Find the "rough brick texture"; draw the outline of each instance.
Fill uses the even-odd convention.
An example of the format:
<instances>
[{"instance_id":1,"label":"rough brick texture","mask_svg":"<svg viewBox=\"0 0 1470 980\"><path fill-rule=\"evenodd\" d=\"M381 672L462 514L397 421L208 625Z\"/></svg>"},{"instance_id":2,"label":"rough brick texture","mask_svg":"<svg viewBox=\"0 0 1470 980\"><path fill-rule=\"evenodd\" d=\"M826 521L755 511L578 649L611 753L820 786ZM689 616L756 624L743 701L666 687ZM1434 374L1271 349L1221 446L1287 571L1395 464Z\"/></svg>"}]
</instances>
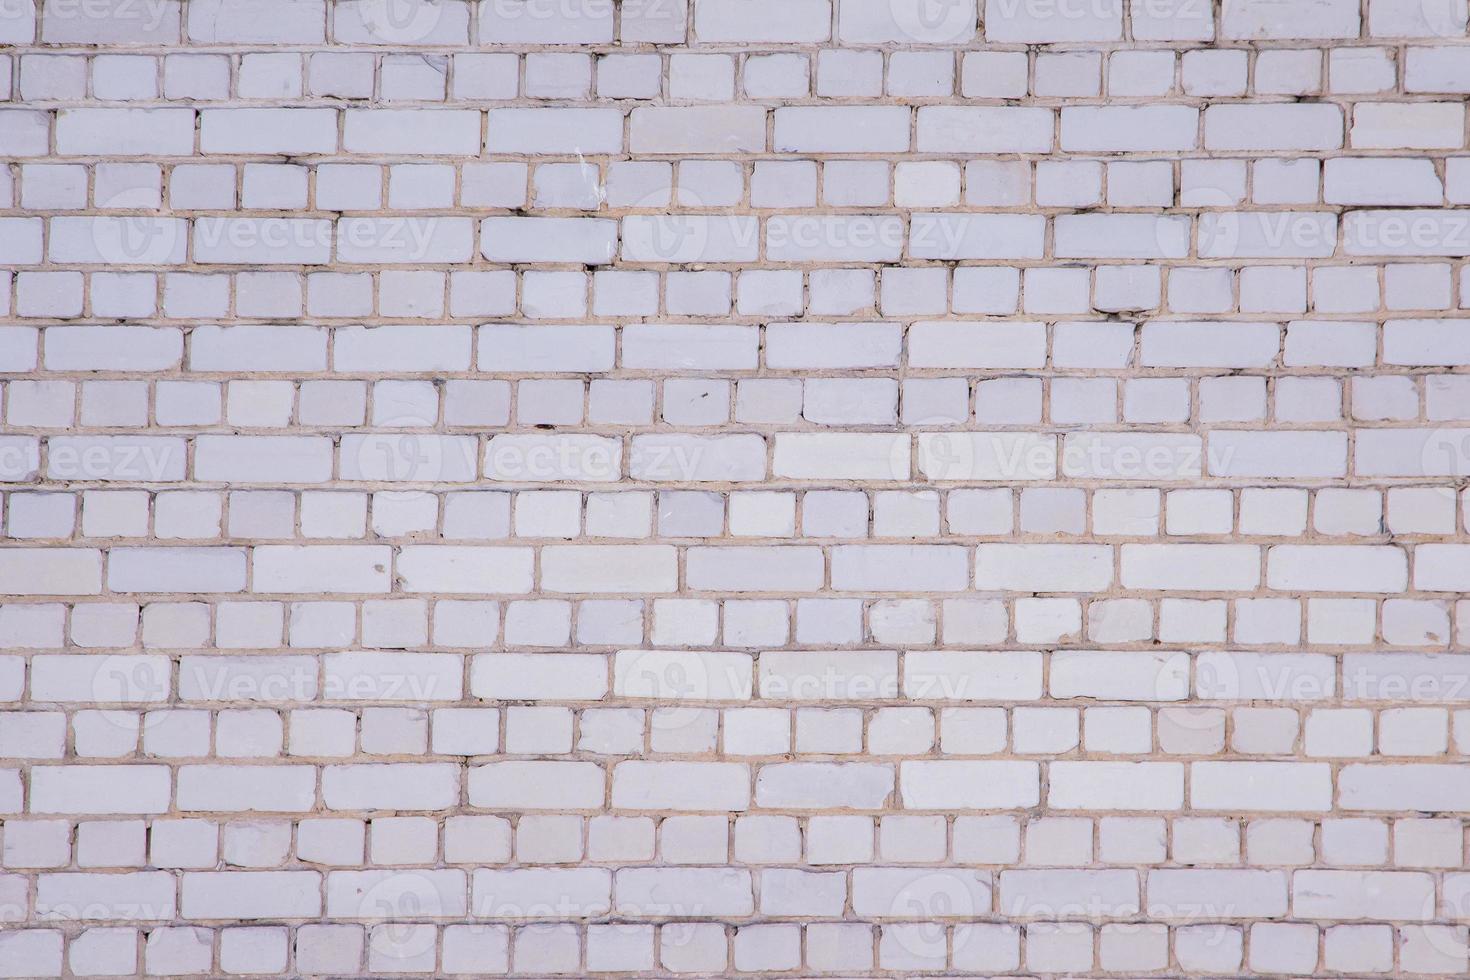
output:
<instances>
[{"instance_id":1,"label":"rough brick texture","mask_svg":"<svg viewBox=\"0 0 1470 980\"><path fill-rule=\"evenodd\" d=\"M1470 651L1470 166L1465 0L0 0L0 976L270 975L1455 976L1469 971Z\"/></svg>"}]
</instances>

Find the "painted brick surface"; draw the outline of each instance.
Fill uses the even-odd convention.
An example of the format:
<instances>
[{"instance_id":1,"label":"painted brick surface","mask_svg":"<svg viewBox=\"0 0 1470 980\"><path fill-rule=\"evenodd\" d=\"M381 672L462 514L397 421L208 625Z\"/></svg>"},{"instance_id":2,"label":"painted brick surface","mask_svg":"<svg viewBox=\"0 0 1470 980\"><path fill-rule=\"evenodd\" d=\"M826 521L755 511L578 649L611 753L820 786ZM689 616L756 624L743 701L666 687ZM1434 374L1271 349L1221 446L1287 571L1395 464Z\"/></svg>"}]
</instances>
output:
<instances>
[{"instance_id":1,"label":"painted brick surface","mask_svg":"<svg viewBox=\"0 0 1470 980\"><path fill-rule=\"evenodd\" d=\"M1470 174L1467 0L0 0L0 976L616 976L1449 977L1470 972L1470 539Z\"/></svg>"}]
</instances>

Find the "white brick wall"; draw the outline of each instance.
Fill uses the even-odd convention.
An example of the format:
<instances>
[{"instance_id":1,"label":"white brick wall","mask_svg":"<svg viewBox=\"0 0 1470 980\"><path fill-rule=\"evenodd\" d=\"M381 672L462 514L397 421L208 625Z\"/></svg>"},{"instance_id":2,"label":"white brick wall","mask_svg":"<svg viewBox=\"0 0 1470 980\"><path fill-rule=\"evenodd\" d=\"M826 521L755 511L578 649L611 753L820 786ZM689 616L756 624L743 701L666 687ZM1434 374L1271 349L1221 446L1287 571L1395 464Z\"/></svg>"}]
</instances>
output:
<instances>
[{"instance_id":1,"label":"white brick wall","mask_svg":"<svg viewBox=\"0 0 1470 980\"><path fill-rule=\"evenodd\" d=\"M1470 265L1470 50L1464 0L0 0L0 977L319 975L1449 977L1470 973Z\"/></svg>"}]
</instances>

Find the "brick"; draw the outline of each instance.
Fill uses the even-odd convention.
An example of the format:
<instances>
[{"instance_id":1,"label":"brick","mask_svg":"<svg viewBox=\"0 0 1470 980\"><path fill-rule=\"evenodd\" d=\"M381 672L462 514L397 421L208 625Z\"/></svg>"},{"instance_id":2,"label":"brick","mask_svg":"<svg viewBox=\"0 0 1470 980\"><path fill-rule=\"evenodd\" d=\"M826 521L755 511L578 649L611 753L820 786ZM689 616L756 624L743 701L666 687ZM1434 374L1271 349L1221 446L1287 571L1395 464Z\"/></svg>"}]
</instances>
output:
<instances>
[{"instance_id":1,"label":"brick","mask_svg":"<svg viewBox=\"0 0 1470 980\"><path fill-rule=\"evenodd\" d=\"M63 155L107 154L133 156L174 155L187 156L193 152L195 116L191 108L75 108L58 111L56 121L56 149Z\"/></svg>"},{"instance_id":2,"label":"brick","mask_svg":"<svg viewBox=\"0 0 1470 980\"><path fill-rule=\"evenodd\" d=\"M915 147L921 152L997 153L1010 152L1045 152L1053 147L1054 112L1046 109L1014 107L950 106L925 106L917 113L917 136Z\"/></svg>"},{"instance_id":3,"label":"brick","mask_svg":"<svg viewBox=\"0 0 1470 980\"><path fill-rule=\"evenodd\" d=\"M775 148L779 152L890 152L907 150L910 142L910 113L906 107L814 107L779 108L774 115Z\"/></svg>"},{"instance_id":4,"label":"brick","mask_svg":"<svg viewBox=\"0 0 1470 980\"><path fill-rule=\"evenodd\" d=\"M720 975L1464 975L1462 839L1470 713L1464 478L1470 477L1470 296L1464 4L1382 0L1097 0L439 0L58 0L0 6L0 402L0 757L0 976Z\"/></svg>"},{"instance_id":5,"label":"brick","mask_svg":"<svg viewBox=\"0 0 1470 980\"><path fill-rule=\"evenodd\" d=\"M30 813L120 814L167 813L170 797L170 780L168 767L158 765L126 765L106 766L71 765L67 766L36 766L31 769Z\"/></svg>"},{"instance_id":6,"label":"brick","mask_svg":"<svg viewBox=\"0 0 1470 980\"><path fill-rule=\"evenodd\" d=\"M233 109L206 109L200 112L200 148L204 154L223 153L291 154L333 153L337 146L337 112L331 109L312 109L239 108Z\"/></svg>"},{"instance_id":7,"label":"brick","mask_svg":"<svg viewBox=\"0 0 1470 980\"><path fill-rule=\"evenodd\" d=\"M239 592L246 588L246 551L238 548L182 547L159 548L112 548L108 556L108 584L110 589L121 592Z\"/></svg>"},{"instance_id":8,"label":"brick","mask_svg":"<svg viewBox=\"0 0 1470 980\"><path fill-rule=\"evenodd\" d=\"M1333 545L1311 546L1283 545L1269 549L1267 556L1267 588L1315 591L1399 592L1407 588L1407 558L1404 550L1390 546L1344 546Z\"/></svg>"},{"instance_id":9,"label":"brick","mask_svg":"<svg viewBox=\"0 0 1470 980\"><path fill-rule=\"evenodd\" d=\"M315 871L224 871L214 872L192 871L184 873L181 889L180 911L184 916L194 919L270 919L282 917L314 917L321 914L321 874Z\"/></svg>"},{"instance_id":10,"label":"brick","mask_svg":"<svg viewBox=\"0 0 1470 980\"><path fill-rule=\"evenodd\" d=\"M613 109L547 108L505 108L488 110L486 149L494 153L520 154L563 153L618 153L623 147L623 114Z\"/></svg>"},{"instance_id":11,"label":"brick","mask_svg":"<svg viewBox=\"0 0 1470 980\"><path fill-rule=\"evenodd\" d=\"M36 913L49 918L88 919L128 919L146 921L171 920L176 912L174 878L167 871L125 873L112 875L65 873L40 875L37 882ZM73 945L73 959L77 955Z\"/></svg>"},{"instance_id":12,"label":"brick","mask_svg":"<svg viewBox=\"0 0 1470 980\"><path fill-rule=\"evenodd\" d=\"M882 807L893 789L894 771L891 766L861 763L812 763L767 764L756 773L755 802L763 807L805 809L876 809Z\"/></svg>"},{"instance_id":13,"label":"brick","mask_svg":"<svg viewBox=\"0 0 1470 980\"><path fill-rule=\"evenodd\" d=\"M617 231L615 222L602 219L581 218L521 217L491 217L481 221L481 255L493 262L569 262L583 264L605 264L612 260Z\"/></svg>"},{"instance_id":14,"label":"brick","mask_svg":"<svg viewBox=\"0 0 1470 980\"><path fill-rule=\"evenodd\" d=\"M1065 592L1105 591L1113 581L1113 549L1105 545L982 545L977 548L975 586L981 590Z\"/></svg>"},{"instance_id":15,"label":"brick","mask_svg":"<svg viewBox=\"0 0 1470 980\"><path fill-rule=\"evenodd\" d=\"M908 761L901 765L903 807L910 809L946 809L955 808L1013 809L1035 806L1040 801L1039 768L1035 762L943 760L939 761Z\"/></svg>"},{"instance_id":16,"label":"brick","mask_svg":"<svg viewBox=\"0 0 1470 980\"><path fill-rule=\"evenodd\" d=\"M1285 872L1273 870L1236 869L1155 869L1148 872L1145 900L1160 918L1196 919L1204 910L1229 908L1231 918L1268 918L1286 914L1288 903L1288 880Z\"/></svg>"},{"instance_id":17,"label":"brick","mask_svg":"<svg viewBox=\"0 0 1470 980\"><path fill-rule=\"evenodd\" d=\"M629 116L629 147L633 153L666 154L690 153L695 154L764 151L766 143L766 111L759 107L710 106L666 107L642 106L634 109Z\"/></svg>"},{"instance_id":18,"label":"brick","mask_svg":"<svg viewBox=\"0 0 1470 980\"><path fill-rule=\"evenodd\" d=\"M94 549L59 550L35 548L6 548L0 555L0 589L11 595L87 595L101 592L102 576L102 553Z\"/></svg>"},{"instance_id":19,"label":"brick","mask_svg":"<svg viewBox=\"0 0 1470 980\"><path fill-rule=\"evenodd\" d=\"M697 39L702 42L739 42L806 43L827 41L831 33L831 4L826 0L802 0L788 4L768 4L751 7L728 0L696 0L694 7L694 28Z\"/></svg>"},{"instance_id":20,"label":"brick","mask_svg":"<svg viewBox=\"0 0 1470 980\"><path fill-rule=\"evenodd\" d=\"M1429 764L1393 765L1352 764L1344 767L1339 777L1339 805L1345 810L1398 810L1403 808L1425 811L1458 809L1470 793L1470 784L1459 767Z\"/></svg>"},{"instance_id":21,"label":"brick","mask_svg":"<svg viewBox=\"0 0 1470 980\"><path fill-rule=\"evenodd\" d=\"M1177 762L1114 762L1068 761L1052 763L1049 767L1048 804L1061 810L1081 810L1095 808L1162 811L1177 810L1184 804L1184 767Z\"/></svg>"},{"instance_id":22,"label":"brick","mask_svg":"<svg viewBox=\"0 0 1470 980\"><path fill-rule=\"evenodd\" d=\"M1339 0L1318 6L1298 1L1277 5L1254 0L1233 6L1223 19L1223 33L1226 38L1239 39L1266 38L1270 39L1287 38L1318 39L1357 37L1359 32L1359 9Z\"/></svg>"},{"instance_id":23,"label":"brick","mask_svg":"<svg viewBox=\"0 0 1470 980\"><path fill-rule=\"evenodd\" d=\"M1344 137L1342 112L1336 105L1217 105L1207 108L1204 117L1204 146L1211 150L1329 150L1342 147Z\"/></svg>"},{"instance_id":24,"label":"brick","mask_svg":"<svg viewBox=\"0 0 1470 980\"><path fill-rule=\"evenodd\" d=\"M1240 811L1262 810L1275 811L1322 811L1332 808L1332 783L1330 767L1325 764L1274 763L1270 762L1197 762L1191 764L1191 805L1193 809Z\"/></svg>"},{"instance_id":25,"label":"brick","mask_svg":"<svg viewBox=\"0 0 1470 980\"><path fill-rule=\"evenodd\" d=\"M321 772L321 796L327 808L351 810L380 808L397 809L440 809L460 800L460 766L442 763L365 763L326 766Z\"/></svg>"},{"instance_id":26,"label":"brick","mask_svg":"<svg viewBox=\"0 0 1470 980\"><path fill-rule=\"evenodd\" d=\"M922 583L927 590L946 591L960 591L968 586L968 557L964 549L952 546L932 545L841 545L833 549L831 559L831 582L834 589L870 591L912 591L911 586Z\"/></svg>"},{"instance_id":27,"label":"brick","mask_svg":"<svg viewBox=\"0 0 1470 980\"><path fill-rule=\"evenodd\" d=\"M344 112L342 146L348 153L377 153L423 155L442 154L475 155L480 148L481 116L478 111L461 109L445 110L376 109L349 109Z\"/></svg>"},{"instance_id":28,"label":"brick","mask_svg":"<svg viewBox=\"0 0 1470 980\"><path fill-rule=\"evenodd\" d=\"M180 809L186 811L234 811L305 812L315 805L316 770L309 766L206 766L183 766L179 768L177 802Z\"/></svg>"},{"instance_id":29,"label":"brick","mask_svg":"<svg viewBox=\"0 0 1470 980\"><path fill-rule=\"evenodd\" d=\"M750 775L747 765L732 763L694 763L629 761L618 764L612 771L612 807L634 810L714 810L737 811L746 809L750 800Z\"/></svg>"},{"instance_id":30,"label":"brick","mask_svg":"<svg viewBox=\"0 0 1470 980\"><path fill-rule=\"evenodd\" d=\"M1162 105L1129 106L1065 107L1061 113L1060 145L1063 150L1091 152L1123 152L1136 150L1173 151L1192 149L1198 144L1198 111L1190 107Z\"/></svg>"},{"instance_id":31,"label":"brick","mask_svg":"<svg viewBox=\"0 0 1470 980\"><path fill-rule=\"evenodd\" d=\"M985 36L988 41L1002 43L1041 43L1119 40L1122 36L1122 4L1118 2L1101 3L1090 7L1085 11L1076 11L1059 16L1059 8L1008 3L1004 0L985 0Z\"/></svg>"},{"instance_id":32,"label":"brick","mask_svg":"<svg viewBox=\"0 0 1470 980\"><path fill-rule=\"evenodd\" d=\"M332 591L387 592L389 584L390 549L380 546L321 545L307 546L270 545L255 547L252 556L252 590L258 592L327 592Z\"/></svg>"}]
</instances>

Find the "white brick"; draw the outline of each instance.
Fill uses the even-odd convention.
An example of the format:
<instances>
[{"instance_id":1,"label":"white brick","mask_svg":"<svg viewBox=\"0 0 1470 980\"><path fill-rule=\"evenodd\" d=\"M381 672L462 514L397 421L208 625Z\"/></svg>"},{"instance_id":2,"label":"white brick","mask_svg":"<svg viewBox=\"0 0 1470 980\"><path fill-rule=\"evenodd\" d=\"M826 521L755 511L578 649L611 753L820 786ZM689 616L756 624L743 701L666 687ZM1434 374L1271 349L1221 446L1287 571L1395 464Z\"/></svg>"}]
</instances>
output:
<instances>
[{"instance_id":1,"label":"white brick","mask_svg":"<svg viewBox=\"0 0 1470 980\"><path fill-rule=\"evenodd\" d=\"M187 156L193 152L195 116L193 110L182 108L74 108L58 111L56 123L56 145L58 152L67 155L107 154L133 156L178 155Z\"/></svg>"},{"instance_id":2,"label":"white brick","mask_svg":"<svg viewBox=\"0 0 1470 980\"><path fill-rule=\"evenodd\" d=\"M1197 146L1198 111L1190 107L1162 105L1133 106L1064 107L1061 113L1061 148L1068 151L1113 152L1136 150L1186 150Z\"/></svg>"},{"instance_id":3,"label":"white brick","mask_svg":"<svg viewBox=\"0 0 1470 980\"><path fill-rule=\"evenodd\" d=\"M1105 545L982 545L977 548L975 582L976 589L1033 592L1090 592L1107 590L1113 579L1113 549Z\"/></svg>"},{"instance_id":4,"label":"white brick","mask_svg":"<svg viewBox=\"0 0 1470 980\"><path fill-rule=\"evenodd\" d=\"M1054 114L1051 110L1027 107L925 106L918 111L916 149L922 152L996 153L1011 152L1045 152L1053 147Z\"/></svg>"},{"instance_id":5,"label":"white brick","mask_svg":"<svg viewBox=\"0 0 1470 980\"><path fill-rule=\"evenodd\" d=\"M0 16L0 329L0 722L0 976L710 975L1459 976L1468 969L1461 813L1470 809L1466 514L1470 514L1470 290L1464 0L1223 0L853 0L11 0Z\"/></svg>"},{"instance_id":6,"label":"white brick","mask_svg":"<svg viewBox=\"0 0 1470 980\"><path fill-rule=\"evenodd\" d=\"M838 38L845 44L957 44L973 38L976 33L976 10L973 0L962 0L937 13L912 0L888 3L871 0L838 0Z\"/></svg>"},{"instance_id":7,"label":"white brick","mask_svg":"<svg viewBox=\"0 0 1470 980\"><path fill-rule=\"evenodd\" d=\"M252 590L258 592L387 592L389 587L390 548L377 546L366 547L326 545L300 546L270 545L255 547L252 557Z\"/></svg>"},{"instance_id":8,"label":"white brick","mask_svg":"<svg viewBox=\"0 0 1470 980\"><path fill-rule=\"evenodd\" d=\"M775 476L797 479L836 479L903 480L909 477L910 440L906 435L829 433L784 433L777 434L772 465Z\"/></svg>"},{"instance_id":9,"label":"white brick","mask_svg":"<svg viewBox=\"0 0 1470 980\"><path fill-rule=\"evenodd\" d=\"M1332 782L1330 766L1318 763L1230 762L1197 762L1191 764L1191 808L1201 810L1255 811L1324 811L1331 808Z\"/></svg>"},{"instance_id":10,"label":"white brick","mask_svg":"<svg viewBox=\"0 0 1470 980\"><path fill-rule=\"evenodd\" d=\"M1269 549L1267 556L1267 588L1306 591L1397 592L1407 588L1407 555L1402 549L1391 546L1344 546L1333 545L1311 546L1282 545Z\"/></svg>"},{"instance_id":11,"label":"white brick","mask_svg":"<svg viewBox=\"0 0 1470 980\"><path fill-rule=\"evenodd\" d=\"M702 106L676 107L639 106L630 113L629 146L632 152L653 154L754 152L764 150L766 143L765 129L766 113L763 108L753 106L706 107Z\"/></svg>"},{"instance_id":12,"label":"white brick","mask_svg":"<svg viewBox=\"0 0 1470 980\"><path fill-rule=\"evenodd\" d=\"M941 761L909 761L901 764L902 798L904 807L910 809L946 809L957 808L1012 809L1036 806L1040 798L1039 766L1034 762L945 760Z\"/></svg>"},{"instance_id":13,"label":"white brick","mask_svg":"<svg viewBox=\"0 0 1470 980\"><path fill-rule=\"evenodd\" d=\"M30 811L34 813L164 813L170 808L170 776L167 766L151 765L117 765L105 766L69 765L63 766L36 766L31 769Z\"/></svg>"},{"instance_id":14,"label":"white brick","mask_svg":"<svg viewBox=\"0 0 1470 980\"><path fill-rule=\"evenodd\" d=\"M795 3L769 3L748 6L728 0L696 0L694 7L695 36L702 42L764 42L787 43L820 42L828 40L831 30L831 4L826 0L799 0Z\"/></svg>"},{"instance_id":15,"label":"white brick","mask_svg":"<svg viewBox=\"0 0 1470 980\"><path fill-rule=\"evenodd\" d=\"M748 767L742 764L627 761L619 764L612 771L612 803L613 807L637 810L718 810L736 811L746 809L750 799L750 777Z\"/></svg>"},{"instance_id":16,"label":"white brick","mask_svg":"<svg viewBox=\"0 0 1470 980\"><path fill-rule=\"evenodd\" d=\"M1098 808L1135 810L1176 810L1182 806L1184 791L1184 768L1182 764L1169 762L1068 762L1053 762L1049 767L1048 803L1056 809L1077 810Z\"/></svg>"},{"instance_id":17,"label":"white brick","mask_svg":"<svg viewBox=\"0 0 1470 980\"><path fill-rule=\"evenodd\" d=\"M200 114L200 148L203 153L263 153L296 155L334 152L337 147L337 112L332 109L308 109L239 108L233 109L205 109Z\"/></svg>"},{"instance_id":18,"label":"white brick","mask_svg":"<svg viewBox=\"0 0 1470 980\"><path fill-rule=\"evenodd\" d=\"M676 590L678 578L676 549L668 546L579 546L553 546L543 549L541 561L541 585L550 592L670 592Z\"/></svg>"},{"instance_id":19,"label":"white brick","mask_svg":"<svg viewBox=\"0 0 1470 980\"><path fill-rule=\"evenodd\" d=\"M1080 9L1064 11L1059 7L1010 3L1005 0L986 0L984 16L986 40L999 43L1043 43L1117 40L1122 38L1122 0L1109 0Z\"/></svg>"},{"instance_id":20,"label":"white brick","mask_svg":"<svg viewBox=\"0 0 1470 980\"><path fill-rule=\"evenodd\" d=\"M1213 105L1206 110L1204 118L1205 148L1215 150L1330 150L1343 146L1343 117L1339 107L1322 104L1268 105L1242 105Z\"/></svg>"},{"instance_id":21,"label":"white brick","mask_svg":"<svg viewBox=\"0 0 1470 980\"><path fill-rule=\"evenodd\" d=\"M920 584L927 590L946 592L963 590L969 585L968 556L963 548L941 545L840 545L833 549L831 557L831 585L836 590L907 592Z\"/></svg>"},{"instance_id":22,"label":"white brick","mask_svg":"<svg viewBox=\"0 0 1470 980\"><path fill-rule=\"evenodd\" d=\"M399 154L438 154L475 155L480 147L481 113L471 110L368 109L349 109L344 113L343 132L343 148L349 152Z\"/></svg>"},{"instance_id":23,"label":"white brick","mask_svg":"<svg viewBox=\"0 0 1470 980\"><path fill-rule=\"evenodd\" d=\"M0 552L0 590L12 595L83 595L100 593L101 589L102 554L94 549L63 550L32 548L8 548Z\"/></svg>"},{"instance_id":24,"label":"white brick","mask_svg":"<svg viewBox=\"0 0 1470 980\"><path fill-rule=\"evenodd\" d=\"M1359 32L1359 9L1351 4L1336 0L1325 3L1311 3L1295 0L1284 3L1272 3L1265 0L1242 0L1229 6L1223 17L1223 36L1230 39L1317 39L1357 37Z\"/></svg>"}]
</instances>

